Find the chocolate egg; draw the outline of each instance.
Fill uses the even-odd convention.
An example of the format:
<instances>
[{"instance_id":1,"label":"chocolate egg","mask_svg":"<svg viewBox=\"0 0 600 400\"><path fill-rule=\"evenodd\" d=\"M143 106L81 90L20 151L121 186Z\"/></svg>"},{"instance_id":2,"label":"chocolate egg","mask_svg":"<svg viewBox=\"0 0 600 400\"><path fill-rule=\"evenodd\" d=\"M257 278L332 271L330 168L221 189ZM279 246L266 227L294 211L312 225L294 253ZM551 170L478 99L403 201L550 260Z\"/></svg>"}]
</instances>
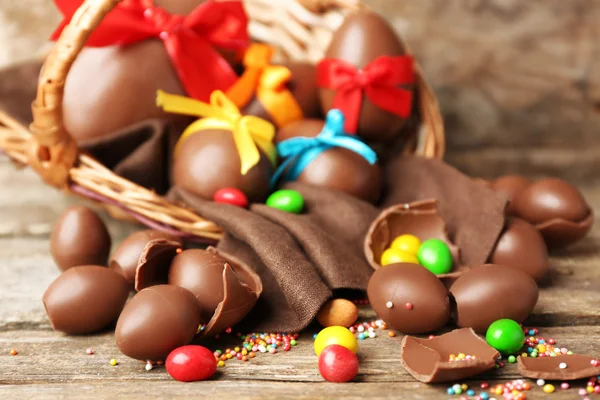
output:
<instances>
[{"instance_id":1,"label":"chocolate egg","mask_svg":"<svg viewBox=\"0 0 600 400\"><path fill-rule=\"evenodd\" d=\"M370 304L380 318L387 323L391 328L407 334L414 334L431 332L439 329L446 325L450 317L451 308L447 290L439 279L432 273L421 265L403 263L390 265L379 269L375 272L369 281L367 291Z\"/></svg>"},{"instance_id":2,"label":"chocolate egg","mask_svg":"<svg viewBox=\"0 0 600 400\"><path fill-rule=\"evenodd\" d=\"M59 268L64 271L72 267L84 265L105 265L110 251L111 240L105 224L95 212L85 206L74 206L65 211L53 227L50 240L52 257Z\"/></svg>"},{"instance_id":3,"label":"chocolate egg","mask_svg":"<svg viewBox=\"0 0 600 400\"><path fill-rule=\"evenodd\" d=\"M263 202L270 192L269 181L273 171L271 161L261 152L260 161L243 176L241 172L241 161L231 131L223 130L202 130L186 138L175 153L173 164L173 178L174 184L203 199L212 200L219 189L226 188L235 188L241 190L246 195L250 202Z\"/></svg>"},{"instance_id":4,"label":"chocolate egg","mask_svg":"<svg viewBox=\"0 0 600 400\"><path fill-rule=\"evenodd\" d=\"M236 258L212 248L206 250L194 249L183 251L174 258L171 264L168 279L169 284L185 288L194 294L199 305L202 318L208 322L202 334L207 335L216 334L238 323L254 306L262 291L262 282L254 270Z\"/></svg>"},{"instance_id":5,"label":"chocolate egg","mask_svg":"<svg viewBox=\"0 0 600 400\"><path fill-rule=\"evenodd\" d=\"M524 321L532 312L538 300L538 286L532 277L520 270L500 265L485 265L474 267L456 280L449 289L454 298L456 309L454 317L458 326L463 327L469 327L480 333L485 333L488 328L494 321L505 318L511 319L520 322Z\"/></svg>"},{"instance_id":6,"label":"chocolate egg","mask_svg":"<svg viewBox=\"0 0 600 400\"><path fill-rule=\"evenodd\" d=\"M549 178L534 182L517 196L514 202L514 208L517 215L535 226L542 234L550 247L565 247L583 238L589 231L593 223L593 212L578 189L563 180L553 178Z\"/></svg>"},{"instance_id":7,"label":"chocolate egg","mask_svg":"<svg viewBox=\"0 0 600 400\"><path fill-rule=\"evenodd\" d=\"M154 239L148 243L143 250L138 262L135 275L135 290L140 291L148 287L168 283L168 276L171 264L176 255L182 251L180 242L163 239Z\"/></svg>"},{"instance_id":8,"label":"chocolate egg","mask_svg":"<svg viewBox=\"0 0 600 400\"><path fill-rule=\"evenodd\" d=\"M371 11L362 10L346 16L344 22L334 34L329 47L324 57L344 60L358 68L363 68L380 56L399 56L407 54L407 49L392 28L384 18ZM404 126L406 119L381 109L364 95L357 130L357 134L369 141L389 141L399 134L400 129ZM332 89L321 88L319 92L321 98L323 115L333 108L335 93ZM403 86L404 88L412 90L411 86Z\"/></svg>"},{"instance_id":9,"label":"chocolate egg","mask_svg":"<svg viewBox=\"0 0 600 400\"><path fill-rule=\"evenodd\" d=\"M302 112L304 118L316 118L321 116L321 108L318 88L317 84L316 69L314 65L305 63L296 63L290 62L282 64L290 70L292 78L286 85L287 89L291 92ZM244 108L244 114L254 115L275 124L275 120L267 111L259 99L255 98ZM285 112L285 110L280 111Z\"/></svg>"},{"instance_id":10,"label":"chocolate egg","mask_svg":"<svg viewBox=\"0 0 600 400\"><path fill-rule=\"evenodd\" d=\"M120 350L129 357L141 360L150 360L155 361L164 360L173 349L189 344L194 337L201 323L200 310L193 294L187 290L179 287L168 285L157 285L145 289L137 293L126 306L118 320L115 333L116 343Z\"/></svg>"},{"instance_id":11,"label":"chocolate egg","mask_svg":"<svg viewBox=\"0 0 600 400\"><path fill-rule=\"evenodd\" d=\"M383 174L378 162L372 165L360 155L350 150L343 148L333 148L326 150L309 163L298 177L296 181L341 191L372 203L376 203L381 194L383 183ZM283 140L298 136L315 137L322 131L324 124L323 120L303 120L288 125L277 132L277 140Z\"/></svg>"},{"instance_id":12,"label":"chocolate egg","mask_svg":"<svg viewBox=\"0 0 600 400\"><path fill-rule=\"evenodd\" d=\"M549 268L549 260L547 248L541 235L531 224L519 218L509 217L503 230L489 259L491 264L503 265L519 269L526 273L538 281L545 277Z\"/></svg>"},{"instance_id":13,"label":"chocolate egg","mask_svg":"<svg viewBox=\"0 0 600 400\"><path fill-rule=\"evenodd\" d=\"M505 195L509 201L507 209L507 213L510 215L514 215L515 212L513 203L517 195L530 185L531 183L528 179L522 176L514 175L509 175L498 178L491 183L491 188Z\"/></svg>"},{"instance_id":14,"label":"chocolate egg","mask_svg":"<svg viewBox=\"0 0 600 400\"><path fill-rule=\"evenodd\" d=\"M99 266L79 266L70 269L61 274L48 288L43 296L43 303L53 329L68 334L85 334L99 331L107 327L116 320L124 306L129 294L129 286L122 276L107 268Z\"/></svg>"},{"instance_id":15,"label":"chocolate egg","mask_svg":"<svg viewBox=\"0 0 600 400\"><path fill-rule=\"evenodd\" d=\"M143 230L134 233L127 237L119 246L110 258L109 267L117 272L121 273L129 283L133 286L139 259L144 249L149 242L156 239L165 239L171 241L178 242L180 246L184 246L181 239L167 233L156 230Z\"/></svg>"}]
</instances>

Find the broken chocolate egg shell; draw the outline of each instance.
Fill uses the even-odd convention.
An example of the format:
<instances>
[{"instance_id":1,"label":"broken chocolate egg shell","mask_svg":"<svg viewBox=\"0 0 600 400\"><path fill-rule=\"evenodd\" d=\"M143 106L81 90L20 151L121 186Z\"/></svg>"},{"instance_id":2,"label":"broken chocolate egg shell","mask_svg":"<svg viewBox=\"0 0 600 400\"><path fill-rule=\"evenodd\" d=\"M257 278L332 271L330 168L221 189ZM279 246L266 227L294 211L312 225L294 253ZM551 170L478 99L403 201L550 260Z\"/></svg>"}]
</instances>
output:
<instances>
[{"instance_id":1,"label":"broken chocolate egg shell","mask_svg":"<svg viewBox=\"0 0 600 400\"><path fill-rule=\"evenodd\" d=\"M516 197L514 204L515 213L521 218L532 224L541 232L549 247L554 248L561 248L573 244L585 236L591 228L593 223L593 211L577 188L562 180L554 178L547 178L534 182Z\"/></svg>"},{"instance_id":2,"label":"broken chocolate egg shell","mask_svg":"<svg viewBox=\"0 0 600 400\"><path fill-rule=\"evenodd\" d=\"M134 233L127 237L119 246L110 259L109 263L109 267L117 272L121 273L132 286L134 285L136 273L140 257L146 246L151 241L157 239L164 239L174 242L178 242L180 247L184 246L181 239L173 235L157 230L143 230Z\"/></svg>"},{"instance_id":3,"label":"broken chocolate egg shell","mask_svg":"<svg viewBox=\"0 0 600 400\"><path fill-rule=\"evenodd\" d=\"M493 250L489 259L490 264L504 265L522 270L539 282L547 275L549 268L549 259L547 247L541 235L536 228L527 222L521 219L512 217L506 219L506 224Z\"/></svg>"},{"instance_id":4,"label":"broken chocolate egg shell","mask_svg":"<svg viewBox=\"0 0 600 400\"><path fill-rule=\"evenodd\" d=\"M375 271L368 283L367 293L371 306L380 318L388 324L391 328L407 334L419 334L435 331L445 326L450 318L450 302L447 290L441 281L432 273L421 265L406 263L399 263L386 266Z\"/></svg>"},{"instance_id":5,"label":"broken chocolate egg shell","mask_svg":"<svg viewBox=\"0 0 600 400\"><path fill-rule=\"evenodd\" d=\"M582 379L600 375L600 365L595 365L599 358L584 355L574 354L571 355L565 354L558 357L552 357L534 358L528 357L524 358L520 356L517 359L519 372L522 376L533 379L557 380L565 381ZM562 363L566 364L565 368L559 367Z\"/></svg>"},{"instance_id":6,"label":"broken chocolate egg shell","mask_svg":"<svg viewBox=\"0 0 600 400\"><path fill-rule=\"evenodd\" d=\"M496 360L500 354L482 339L471 329L463 328L429 339L405 336L401 344L401 363L412 376L419 381L427 383L454 382L473 377L496 367ZM460 353L476 357L474 359L449 362L450 355Z\"/></svg>"},{"instance_id":7,"label":"broken chocolate egg shell","mask_svg":"<svg viewBox=\"0 0 600 400\"><path fill-rule=\"evenodd\" d=\"M422 242L431 239L439 239L448 245L453 257L453 272L436 276L441 279L448 278L455 278L461 275L465 269L460 266L459 248L449 239L444 220L439 213L437 200L424 200L411 203L394 205L382 211L371 225L365 239L364 250L367 261L375 269L381 268L380 262L383 252L389 248L394 239L403 234L410 234L419 238Z\"/></svg>"},{"instance_id":8,"label":"broken chocolate egg shell","mask_svg":"<svg viewBox=\"0 0 600 400\"><path fill-rule=\"evenodd\" d=\"M485 333L490 325L497 320L507 318L521 323L529 316L537 304L539 293L538 286L532 277L521 270L501 265L482 265L473 267L457 279L449 289L454 299L455 309L452 316L459 327L474 329L477 333Z\"/></svg>"},{"instance_id":9,"label":"broken chocolate egg shell","mask_svg":"<svg viewBox=\"0 0 600 400\"><path fill-rule=\"evenodd\" d=\"M263 289L261 279L252 268L235 257L211 247L206 250L194 249L183 251L173 259L169 273L168 280L169 284L185 288L194 294L199 305L202 317L208 321L202 335L211 336L237 324L249 313L256 303Z\"/></svg>"},{"instance_id":10,"label":"broken chocolate egg shell","mask_svg":"<svg viewBox=\"0 0 600 400\"><path fill-rule=\"evenodd\" d=\"M148 287L167 283L170 267L173 260L182 250L180 241L173 241L166 239L154 239L147 243L140 256L135 275L135 290L140 291Z\"/></svg>"},{"instance_id":11,"label":"broken chocolate egg shell","mask_svg":"<svg viewBox=\"0 0 600 400\"><path fill-rule=\"evenodd\" d=\"M408 53L407 48L390 25L382 16L367 10L361 10L346 16L343 23L334 34L324 57L344 60L358 68L362 69L380 56L400 56ZM406 119L383 110L365 96L361 106L357 134L368 141L378 141L387 142L395 138L406 123ZM321 88L320 93L323 115L332 109L336 93L333 89ZM414 89L409 85L402 85L405 89L410 90Z\"/></svg>"},{"instance_id":12,"label":"broken chocolate egg shell","mask_svg":"<svg viewBox=\"0 0 600 400\"><path fill-rule=\"evenodd\" d=\"M125 307L118 320L115 333L116 343L122 353L134 359L155 361L164 360L174 348L189 344L196 334L202 322L200 316L200 310L193 294L185 289L170 285L157 285L142 290L135 295Z\"/></svg>"},{"instance_id":13,"label":"broken chocolate egg shell","mask_svg":"<svg viewBox=\"0 0 600 400\"><path fill-rule=\"evenodd\" d=\"M85 265L96 265L105 266L111 246L111 239L104 223L98 215L88 207L82 206L73 206L65 211L54 225L52 229L50 241L50 252L55 262L61 271L65 271L70 268Z\"/></svg>"},{"instance_id":14,"label":"broken chocolate egg shell","mask_svg":"<svg viewBox=\"0 0 600 400\"><path fill-rule=\"evenodd\" d=\"M106 328L117 319L124 306L129 294L129 286L121 275L105 267L99 266L77 266L63 272L47 289L43 296L43 303L53 329L71 335L92 333L100 331Z\"/></svg>"}]
</instances>

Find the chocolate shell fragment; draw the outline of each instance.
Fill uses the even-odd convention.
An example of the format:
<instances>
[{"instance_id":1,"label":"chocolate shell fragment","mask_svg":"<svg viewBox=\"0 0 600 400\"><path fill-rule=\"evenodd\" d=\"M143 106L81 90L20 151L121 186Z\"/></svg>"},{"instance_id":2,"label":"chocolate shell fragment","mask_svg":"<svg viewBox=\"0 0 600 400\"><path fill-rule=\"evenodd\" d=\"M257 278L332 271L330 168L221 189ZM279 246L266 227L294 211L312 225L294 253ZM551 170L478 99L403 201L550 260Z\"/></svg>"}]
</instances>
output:
<instances>
[{"instance_id":1,"label":"chocolate shell fragment","mask_svg":"<svg viewBox=\"0 0 600 400\"><path fill-rule=\"evenodd\" d=\"M574 354L572 355L563 355L555 357L532 358L528 357L524 358L520 356L517 359L519 372L525 377L535 379L560 380L563 381L574 380L586 378L600 374L600 361L596 358L584 355Z\"/></svg>"},{"instance_id":2,"label":"chocolate shell fragment","mask_svg":"<svg viewBox=\"0 0 600 400\"><path fill-rule=\"evenodd\" d=\"M431 383L457 381L478 375L495 367L495 362L500 354L482 339L471 329L463 328L429 339L425 339L409 336L404 337L401 346L401 363L414 378L422 382ZM469 355L475 359L450 361L450 354L458 355L459 353Z\"/></svg>"},{"instance_id":3,"label":"chocolate shell fragment","mask_svg":"<svg viewBox=\"0 0 600 400\"><path fill-rule=\"evenodd\" d=\"M137 266L135 278L135 290L138 291L151 286L167 283L170 266L176 255L182 251L181 246L181 242L164 239L156 239L148 242L141 255Z\"/></svg>"}]
</instances>

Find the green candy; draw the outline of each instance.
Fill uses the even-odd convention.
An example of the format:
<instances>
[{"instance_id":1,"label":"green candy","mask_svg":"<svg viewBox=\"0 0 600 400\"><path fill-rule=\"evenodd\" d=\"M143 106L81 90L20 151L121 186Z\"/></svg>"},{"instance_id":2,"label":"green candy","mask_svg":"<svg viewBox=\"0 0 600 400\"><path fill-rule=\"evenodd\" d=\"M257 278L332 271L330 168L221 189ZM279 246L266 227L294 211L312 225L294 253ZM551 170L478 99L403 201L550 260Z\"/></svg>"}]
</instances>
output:
<instances>
[{"instance_id":1,"label":"green candy","mask_svg":"<svg viewBox=\"0 0 600 400\"><path fill-rule=\"evenodd\" d=\"M516 321L509 319L500 319L491 324L486 333L486 340L488 344L503 354L506 355L515 353L521 349L525 341L525 335L521 326Z\"/></svg>"},{"instance_id":2,"label":"green candy","mask_svg":"<svg viewBox=\"0 0 600 400\"><path fill-rule=\"evenodd\" d=\"M281 210L289 213L298 214L302 212L304 207L304 200L301 194L294 190L278 190L270 195L267 200L266 203L267 206Z\"/></svg>"},{"instance_id":3,"label":"green candy","mask_svg":"<svg viewBox=\"0 0 600 400\"><path fill-rule=\"evenodd\" d=\"M436 239L431 239L422 243L418 251L417 256L419 263L435 274L443 274L451 272L453 262L452 255L448 246L442 240Z\"/></svg>"}]
</instances>

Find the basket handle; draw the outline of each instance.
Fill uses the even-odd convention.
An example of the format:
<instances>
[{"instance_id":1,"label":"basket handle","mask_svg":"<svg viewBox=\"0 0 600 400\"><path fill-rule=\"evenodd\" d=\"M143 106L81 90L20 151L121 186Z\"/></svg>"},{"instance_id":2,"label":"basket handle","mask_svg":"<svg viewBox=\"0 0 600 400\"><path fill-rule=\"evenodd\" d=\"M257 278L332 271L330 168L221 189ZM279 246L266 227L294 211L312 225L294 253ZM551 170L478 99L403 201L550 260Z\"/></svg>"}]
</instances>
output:
<instances>
[{"instance_id":1,"label":"basket handle","mask_svg":"<svg viewBox=\"0 0 600 400\"><path fill-rule=\"evenodd\" d=\"M33 121L29 128L34 135L35 141L28 155L30 164L40 175L46 183L56 187L63 188L68 185L70 168L75 164L78 156L78 150L76 142L65 129L63 121L63 101L65 81L73 63L83 48L88 38L104 18L121 0L85 0L61 34L45 61L38 81L37 94L36 98L32 104Z\"/></svg>"}]
</instances>

